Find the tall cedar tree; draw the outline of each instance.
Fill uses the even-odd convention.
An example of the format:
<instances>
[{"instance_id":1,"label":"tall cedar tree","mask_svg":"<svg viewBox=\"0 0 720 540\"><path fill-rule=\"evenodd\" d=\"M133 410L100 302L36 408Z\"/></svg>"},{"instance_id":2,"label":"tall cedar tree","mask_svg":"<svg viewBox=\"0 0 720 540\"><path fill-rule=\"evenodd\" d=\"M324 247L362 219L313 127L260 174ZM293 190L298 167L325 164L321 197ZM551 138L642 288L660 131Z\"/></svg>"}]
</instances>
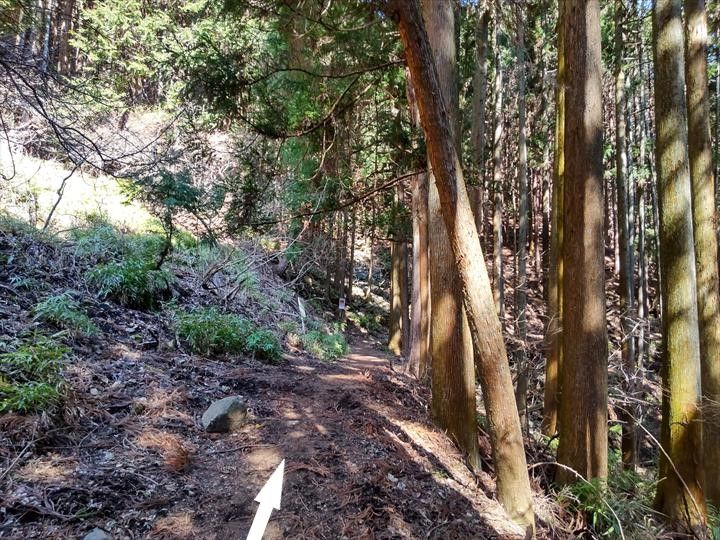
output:
<instances>
[{"instance_id":1,"label":"tall cedar tree","mask_svg":"<svg viewBox=\"0 0 720 540\"><path fill-rule=\"evenodd\" d=\"M695 266L691 204L691 184L689 168L683 46L682 6L680 0L656 0L653 12L653 44L655 75L656 154L659 208L660 266L664 358L662 368L663 389L661 443L664 450L660 457L659 481L656 496L656 507L672 520L694 529L701 524L703 517L703 494L701 486L702 464L701 448L702 434L700 416L701 377Z\"/></svg>"},{"instance_id":2,"label":"tall cedar tree","mask_svg":"<svg viewBox=\"0 0 720 540\"><path fill-rule=\"evenodd\" d=\"M715 507L720 507L720 317L717 237L714 229L716 224L715 200L710 127L710 110L708 94L707 55L707 17L704 0L685 0L686 76L689 154L692 188L693 224L697 279L697 291L701 362L701 373L703 401L703 458L705 481L704 485L707 501Z\"/></svg>"},{"instance_id":3,"label":"tall cedar tree","mask_svg":"<svg viewBox=\"0 0 720 540\"><path fill-rule=\"evenodd\" d=\"M440 199L440 209L456 265L461 279L464 305L467 311L488 418L489 430L497 479L498 498L513 520L525 527L530 535L534 530L534 512L519 417L513 396L512 381L500 323L496 314L490 285L457 152L454 144L453 131L442 96L440 83L429 41L420 12L417 0L392 0L389 7L391 16L399 21L400 36L405 47L406 60L414 83L430 161Z\"/></svg>"},{"instance_id":4,"label":"tall cedar tree","mask_svg":"<svg viewBox=\"0 0 720 540\"><path fill-rule=\"evenodd\" d=\"M604 282L602 129L601 44L599 0L566 1L564 8L565 97L564 182L564 231L563 256L565 268L572 269L573 275L563 281L563 311L573 315L563 319L563 362L561 376L562 394L573 398L560 400L561 433L557 461L588 479L607 477L607 330ZM575 473L565 468L559 468L557 480L562 484L574 483L577 479Z\"/></svg>"},{"instance_id":5,"label":"tall cedar tree","mask_svg":"<svg viewBox=\"0 0 720 540\"><path fill-rule=\"evenodd\" d=\"M564 1L559 3L557 42L556 108L555 140L553 174L551 231L548 276L548 308L545 338L546 348L546 360L542 432L548 436L554 436L558 430L558 415L560 399L560 381L562 342L562 296L563 262L562 254L563 238L563 216L564 142L565 92L564 87L565 65L564 40L562 29L564 17Z\"/></svg>"},{"instance_id":6,"label":"tall cedar tree","mask_svg":"<svg viewBox=\"0 0 720 540\"><path fill-rule=\"evenodd\" d=\"M631 206L629 202L628 151L626 137L626 105L625 88L626 82L624 66L624 20L627 16L623 0L616 0L615 6L615 144L617 216L618 220L619 278L619 304L623 330L622 353L623 366L627 379L624 389L630 397L634 397L634 383L636 368L635 351L633 331L634 323L632 316L634 308L634 267L630 220ZM628 469L634 470L636 464L637 428L633 411L625 407L620 409L618 415L622 422L622 463Z\"/></svg>"},{"instance_id":7,"label":"tall cedar tree","mask_svg":"<svg viewBox=\"0 0 720 540\"><path fill-rule=\"evenodd\" d=\"M430 337L432 392L432 411L435 422L452 436L466 455L474 470L480 467L476 417L475 374L471 337L462 300L462 285L448 240L448 234L441 216L440 198L434 179L434 169L429 175L429 260L431 309L430 316ZM455 19L453 3L435 0L425 0L421 9L438 72L442 98L447 108L452 142L459 148L459 104L455 39ZM413 81L416 86L420 83Z\"/></svg>"},{"instance_id":8,"label":"tall cedar tree","mask_svg":"<svg viewBox=\"0 0 720 540\"><path fill-rule=\"evenodd\" d=\"M428 177L426 173L419 173L411 179L412 199L412 224L413 234L412 257L412 292L411 307L412 312L411 327L411 349L406 370L424 383L428 377L430 368L429 331L430 303L429 278L428 227ZM411 78L406 68L407 94L411 122L414 128L420 129L420 119Z\"/></svg>"}]
</instances>

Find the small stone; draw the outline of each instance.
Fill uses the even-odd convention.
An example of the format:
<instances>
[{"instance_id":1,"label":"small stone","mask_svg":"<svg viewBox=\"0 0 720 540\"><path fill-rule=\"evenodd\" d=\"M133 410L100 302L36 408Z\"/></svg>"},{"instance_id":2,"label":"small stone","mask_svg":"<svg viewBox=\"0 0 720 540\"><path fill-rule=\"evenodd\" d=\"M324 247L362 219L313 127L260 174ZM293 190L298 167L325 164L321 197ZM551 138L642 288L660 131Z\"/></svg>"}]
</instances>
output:
<instances>
[{"instance_id":1,"label":"small stone","mask_svg":"<svg viewBox=\"0 0 720 540\"><path fill-rule=\"evenodd\" d=\"M213 402L202 416L202 424L207 432L221 433L225 433L243 424L248 414L248 409L242 397L243 396L231 396Z\"/></svg>"},{"instance_id":2,"label":"small stone","mask_svg":"<svg viewBox=\"0 0 720 540\"><path fill-rule=\"evenodd\" d=\"M96 527L90 532L85 536L83 540L112 540L112 536L108 533L102 529Z\"/></svg>"},{"instance_id":3,"label":"small stone","mask_svg":"<svg viewBox=\"0 0 720 540\"><path fill-rule=\"evenodd\" d=\"M91 395L95 396L99 395L100 392L99 391L97 388L91 388L90 393Z\"/></svg>"}]
</instances>

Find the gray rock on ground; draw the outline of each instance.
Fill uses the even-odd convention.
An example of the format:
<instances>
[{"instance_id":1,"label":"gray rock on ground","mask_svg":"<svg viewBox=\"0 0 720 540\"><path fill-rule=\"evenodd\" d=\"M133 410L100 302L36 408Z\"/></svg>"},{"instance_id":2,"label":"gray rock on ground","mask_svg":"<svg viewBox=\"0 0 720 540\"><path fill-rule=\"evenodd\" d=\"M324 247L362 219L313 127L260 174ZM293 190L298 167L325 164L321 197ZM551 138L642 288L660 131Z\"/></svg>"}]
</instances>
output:
<instances>
[{"instance_id":1,"label":"gray rock on ground","mask_svg":"<svg viewBox=\"0 0 720 540\"><path fill-rule=\"evenodd\" d=\"M84 536L83 540L112 540L112 536L101 528L96 527L86 535Z\"/></svg>"},{"instance_id":2,"label":"gray rock on ground","mask_svg":"<svg viewBox=\"0 0 720 540\"><path fill-rule=\"evenodd\" d=\"M246 419L248 414L248 408L242 396L231 396L213 402L203 415L201 421L203 426L207 432L224 433L242 425Z\"/></svg>"}]
</instances>

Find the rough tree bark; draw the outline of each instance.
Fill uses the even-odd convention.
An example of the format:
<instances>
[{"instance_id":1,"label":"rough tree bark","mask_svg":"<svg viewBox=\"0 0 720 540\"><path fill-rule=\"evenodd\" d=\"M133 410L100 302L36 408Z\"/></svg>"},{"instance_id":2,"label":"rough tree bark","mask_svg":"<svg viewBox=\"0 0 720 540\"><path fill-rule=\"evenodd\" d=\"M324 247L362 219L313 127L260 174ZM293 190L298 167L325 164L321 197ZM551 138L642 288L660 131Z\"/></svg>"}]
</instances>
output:
<instances>
[{"instance_id":1,"label":"rough tree bark","mask_svg":"<svg viewBox=\"0 0 720 540\"><path fill-rule=\"evenodd\" d=\"M702 461L700 409L701 391L701 376L696 287L696 278L691 205L691 185L689 165L685 95L682 8L680 0L656 0L653 11L654 90L656 123L656 157L658 184L661 292L663 303L662 315L664 356L662 369L663 389L661 440L664 451L660 457L660 470L655 503L658 509L676 523L695 529L703 523Z\"/></svg>"},{"instance_id":2,"label":"rough tree bark","mask_svg":"<svg viewBox=\"0 0 720 540\"><path fill-rule=\"evenodd\" d=\"M434 421L451 435L465 454L471 466L476 469L480 467L476 417L475 374L471 337L462 301L462 286L449 241L449 234L441 215L441 200L434 179L435 169L432 165L429 181L429 263L431 304L430 323L430 339L432 406ZM450 127L450 142L456 149L459 145L459 99L457 81L454 2L427 0L422 4L422 16L426 25L431 48L438 70L441 96L445 103ZM418 102L419 98L418 87L420 83L411 72ZM419 102L418 107L422 116Z\"/></svg>"},{"instance_id":3,"label":"rough tree bark","mask_svg":"<svg viewBox=\"0 0 720 540\"><path fill-rule=\"evenodd\" d=\"M515 293L516 310L518 337L520 344L516 357L517 376L516 397L517 404L522 423L524 423L526 413L527 387L526 357L525 346L527 330L527 261L528 227L529 223L527 162L526 125L526 103L525 91L526 87L525 60L524 17L520 4L514 5L517 30L516 52L517 64L518 90L518 180L519 201L518 214L518 240L516 264L517 268L517 279Z\"/></svg>"},{"instance_id":4,"label":"rough tree bark","mask_svg":"<svg viewBox=\"0 0 720 540\"><path fill-rule=\"evenodd\" d=\"M572 279L563 280L563 311L573 316L563 319L563 363L561 373L561 385L564 395L572 395L574 399L562 399L560 405L561 434L558 451L558 461L588 479L607 477L607 334L604 280L602 128L601 45L599 0L568 1L564 8L565 97L564 196L564 230L563 259L565 267L574 269ZM565 468L558 468L556 480L561 484L577 482L577 475Z\"/></svg>"},{"instance_id":5,"label":"rough tree bark","mask_svg":"<svg viewBox=\"0 0 720 540\"><path fill-rule=\"evenodd\" d=\"M477 172L477 184L474 189L475 193L475 202L474 208L477 231L482 238L483 231L483 206L485 194L484 189L485 134L487 82L488 33L490 18L490 11L484 3L480 3L478 7L477 21L475 30L476 50L476 65L472 83L473 87L471 139L474 165Z\"/></svg>"},{"instance_id":6,"label":"rough tree bark","mask_svg":"<svg viewBox=\"0 0 720 540\"><path fill-rule=\"evenodd\" d=\"M561 0L558 7L559 11L557 36L558 60L556 79L556 117L553 173L551 231L548 277L548 311L545 335L546 345L546 362L542 430L545 435L551 437L558 432L558 415L560 400L560 378L562 343L562 298L563 264L562 252L563 240L563 211L564 145L565 91L564 87L565 61L563 32L564 6L565 2Z\"/></svg>"},{"instance_id":7,"label":"rough tree bark","mask_svg":"<svg viewBox=\"0 0 720 540\"><path fill-rule=\"evenodd\" d=\"M412 196L412 222L413 234L412 257L411 336L411 348L407 366L407 371L423 382L427 381L430 373L429 325L430 309L430 296L428 238L428 178L426 173L420 173L412 178L411 184ZM420 118L411 77L406 69L408 103L413 127L420 130Z\"/></svg>"},{"instance_id":8,"label":"rough tree bark","mask_svg":"<svg viewBox=\"0 0 720 540\"><path fill-rule=\"evenodd\" d=\"M413 261L412 292L411 349L408 367L408 371L423 382L428 378L430 366L429 347L429 328L430 300L428 265L428 210L427 206L428 194L427 175L422 173L413 178L412 184L413 216Z\"/></svg>"},{"instance_id":9,"label":"rough tree bark","mask_svg":"<svg viewBox=\"0 0 720 540\"><path fill-rule=\"evenodd\" d=\"M497 480L498 498L513 519L532 533L534 526L532 499L519 418L513 395L512 381L500 324L495 312L490 284L467 193L449 119L431 49L416 0L391 0L390 5L391 15L399 20L400 34L405 48L406 60L414 81L428 152L441 202L440 208L462 287L463 301L468 314L487 414Z\"/></svg>"},{"instance_id":10,"label":"rough tree bark","mask_svg":"<svg viewBox=\"0 0 720 540\"><path fill-rule=\"evenodd\" d=\"M497 312L502 319L504 316L504 286L502 252L503 240L502 218L503 210L502 177L502 147L503 125L502 121L503 93L503 72L500 55L498 53L498 37L499 31L497 19L494 28L496 48L494 93L495 97L493 120L495 125L493 143L493 157L492 161L494 201L493 208L493 260L494 300Z\"/></svg>"},{"instance_id":11,"label":"rough tree bark","mask_svg":"<svg viewBox=\"0 0 720 540\"><path fill-rule=\"evenodd\" d=\"M720 316L717 237L714 229L717 223L714 199L715 195L708 87L707 52L707 17L704 0L685 0L686 80L688 123L689 162L692 187L692 209L696 268L701 366L701 385L702 391L704 488L707 501L715 507L720 506Z\"/></svg>"}]
</instances>

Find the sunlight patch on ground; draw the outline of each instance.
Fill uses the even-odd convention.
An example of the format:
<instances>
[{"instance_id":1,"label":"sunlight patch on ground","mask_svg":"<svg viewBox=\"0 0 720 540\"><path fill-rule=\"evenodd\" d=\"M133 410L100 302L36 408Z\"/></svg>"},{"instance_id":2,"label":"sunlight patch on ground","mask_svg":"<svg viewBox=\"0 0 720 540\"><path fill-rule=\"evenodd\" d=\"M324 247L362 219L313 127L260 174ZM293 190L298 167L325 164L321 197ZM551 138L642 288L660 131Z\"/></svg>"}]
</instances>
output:
<instances>
[{"instance_id":1,"label":"sunlight patch on ground","mask_svg":"<svg viewBox=\"0 0 720 540\"><path fill-rule=\"evenodd\" d=\"M282 461L283 456L279 448L275 447L264 447L255 449L246 455L246 458L251 467L255 470L267 470L276 468L278 464Z\"/></svg>"}]
</instances>

